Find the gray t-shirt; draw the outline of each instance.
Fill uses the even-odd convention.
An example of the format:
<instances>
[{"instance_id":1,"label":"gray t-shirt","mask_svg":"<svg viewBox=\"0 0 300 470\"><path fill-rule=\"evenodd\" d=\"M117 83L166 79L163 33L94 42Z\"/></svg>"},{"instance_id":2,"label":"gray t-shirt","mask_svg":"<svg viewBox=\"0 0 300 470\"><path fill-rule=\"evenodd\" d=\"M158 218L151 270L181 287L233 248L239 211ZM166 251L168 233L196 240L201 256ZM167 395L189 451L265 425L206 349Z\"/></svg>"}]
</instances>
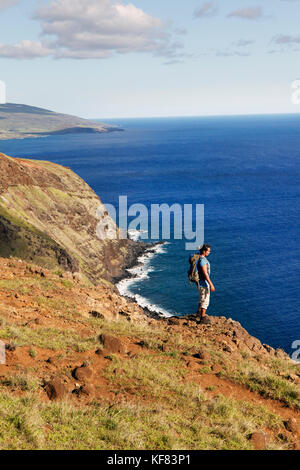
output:
<instances>
[{"instance_id":1,"label":"gray t-shirt","mask_svg":"<svg viewBox=\"0 0 300 470\"><path fill-rule=\"evenodd\" d=\"M209 277L210 275L210 264L206 257L200 257L199 261L198 262L199 283L200 286L203 287L209 287L209 284L205 278L204 275L202 268L203 266L207 264L207 270Z\"/></svg>"}]
</instances>

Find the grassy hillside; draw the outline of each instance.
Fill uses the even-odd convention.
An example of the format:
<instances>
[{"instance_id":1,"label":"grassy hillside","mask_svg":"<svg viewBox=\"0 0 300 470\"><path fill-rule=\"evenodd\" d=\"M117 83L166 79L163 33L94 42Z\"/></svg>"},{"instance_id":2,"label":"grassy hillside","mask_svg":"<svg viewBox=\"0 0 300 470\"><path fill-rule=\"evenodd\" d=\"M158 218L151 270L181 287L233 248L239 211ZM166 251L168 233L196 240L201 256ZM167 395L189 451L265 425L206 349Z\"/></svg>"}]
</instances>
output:
<instances>
[{"instance_id":1,"label":"grassy hillside","mask_svg":"<svg viewBox=\"0 0 300 470\"><path fill-rule=\"evenodd\" d=\"M95 287L90 287L75 277L59 272L45 270L17 259L0 259L0 339L6 343L6 365L0 365L0 449L268 449L299 449L299 411L300 407L299 370L282 351L263 346L236 322L223 318L212 318L212 325L199 325L193 316L181 320L176 318L158 320L147 318L141 308L121 297L110 287L102 283Z\"/></svg>"}]
</instances>

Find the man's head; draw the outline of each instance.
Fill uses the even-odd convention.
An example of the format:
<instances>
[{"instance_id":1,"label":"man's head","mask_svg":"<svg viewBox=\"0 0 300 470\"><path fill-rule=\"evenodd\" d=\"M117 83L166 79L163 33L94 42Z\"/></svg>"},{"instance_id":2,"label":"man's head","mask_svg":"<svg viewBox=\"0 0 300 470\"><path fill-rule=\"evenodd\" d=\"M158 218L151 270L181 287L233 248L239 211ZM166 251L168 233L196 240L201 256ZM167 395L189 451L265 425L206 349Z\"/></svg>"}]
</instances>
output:
<instances>
[{"instance_id":1,"label":"man's head","mask_svg":"<svg viewBox=\"0 0 300 470\"><path fill-rule=\"evenodd\" d=\"M209 255L211 251L211 246L208 244L204 244L200 249L200 255L204 255L205 257Z\"/></svg>"}]
</instances>

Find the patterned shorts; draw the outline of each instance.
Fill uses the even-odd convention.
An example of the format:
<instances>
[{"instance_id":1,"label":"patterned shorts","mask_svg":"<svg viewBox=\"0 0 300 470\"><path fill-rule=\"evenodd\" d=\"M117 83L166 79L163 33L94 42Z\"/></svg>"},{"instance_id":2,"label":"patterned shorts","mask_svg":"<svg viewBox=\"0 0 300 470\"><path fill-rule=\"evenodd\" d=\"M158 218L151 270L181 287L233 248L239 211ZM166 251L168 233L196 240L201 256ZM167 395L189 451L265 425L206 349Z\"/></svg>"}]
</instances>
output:
<instances>
[{"instance_id":1,"label":"patterned shorts","mask_svg":"<svg viewBox=\"0 0 300 470\"><path fill-rule=\"evenodd\" d=\"M209 287L205 287L199 286L198 289L200 296L200 307L203 309L207 309L209 305L210 301L210 289Z\"/></svg>"}]
</instances>

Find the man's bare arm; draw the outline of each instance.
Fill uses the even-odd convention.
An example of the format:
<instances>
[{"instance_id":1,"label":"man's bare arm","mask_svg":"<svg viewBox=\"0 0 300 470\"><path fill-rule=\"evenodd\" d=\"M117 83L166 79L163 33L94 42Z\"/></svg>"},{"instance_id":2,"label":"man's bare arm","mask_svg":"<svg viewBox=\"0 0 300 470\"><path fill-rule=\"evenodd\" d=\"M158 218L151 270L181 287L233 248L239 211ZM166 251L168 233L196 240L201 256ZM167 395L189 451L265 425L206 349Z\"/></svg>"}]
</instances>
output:
<instances>
[{"instance_id":1,"label":"man's bare arm","mask_svg":"<svg viewBox=\"0 0 300 470\"><path fill-rule=\"evenodd\" d=\"M209 284L212 292L216 291L215 290L215 288L212 282L211 281L209 276L207 270L208 265L206 263L203 267L202 265L202 270L205 278Z\"/></svg>"}]
</instances>

